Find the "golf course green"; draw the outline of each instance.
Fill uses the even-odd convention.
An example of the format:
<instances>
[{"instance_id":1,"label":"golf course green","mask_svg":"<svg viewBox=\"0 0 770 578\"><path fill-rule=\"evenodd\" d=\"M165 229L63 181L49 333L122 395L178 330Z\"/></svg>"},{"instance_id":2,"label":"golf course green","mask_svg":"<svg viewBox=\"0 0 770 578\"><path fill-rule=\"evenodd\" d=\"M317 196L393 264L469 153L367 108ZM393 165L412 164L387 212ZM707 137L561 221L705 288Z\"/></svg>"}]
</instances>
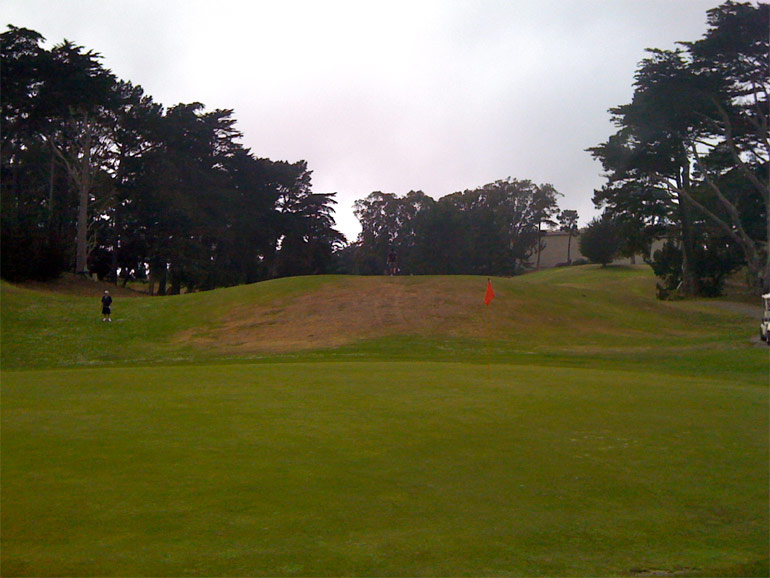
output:
<instances>
[{"instance_id":1,"label":"golf course green","mask_svg":"<svg viewBox=\"0 0 770 578\"><path fill-rule=\"evenodd\" d=\"M1 576L768 576L769 352L757 339L757 305L749 297L663 302L655 299L655 279L648 267L579 267L549 270L513 278L492 278L496 299L484 306L487 277L300 277L187 295L149 298L115 291L112 323L101 321L99 298L103 285L65 291L1 283Z\"/></svg>"}]
</instances>

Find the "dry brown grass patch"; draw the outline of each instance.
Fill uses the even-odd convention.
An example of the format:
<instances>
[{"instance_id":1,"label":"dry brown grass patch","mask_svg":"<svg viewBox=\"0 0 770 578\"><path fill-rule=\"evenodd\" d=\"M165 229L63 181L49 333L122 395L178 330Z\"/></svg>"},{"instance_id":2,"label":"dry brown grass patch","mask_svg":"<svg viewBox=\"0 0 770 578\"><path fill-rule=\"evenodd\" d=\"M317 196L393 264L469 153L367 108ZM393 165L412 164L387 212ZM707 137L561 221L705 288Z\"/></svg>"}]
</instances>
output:
<instances>
[{"instance_id":1,"label":"dry brown grass patch","mask_svg":"<svg viewBox=\"0 0 770 578\"><path fill-rule=\"evenodd\" d=\"M286 299L279 299L262 306L237 306L205 330L199 329L188 330L177 336L177 340L236 353L259 352L278 352L340 346L358 340L405 334L426 336L439 335L481 337L485 329L484 287L479 287L478 281L463 279L454 280L452 291L447 291L446 278L431 279L351 277L327 285L311 293Z\"/></svg>"}]
</instances>

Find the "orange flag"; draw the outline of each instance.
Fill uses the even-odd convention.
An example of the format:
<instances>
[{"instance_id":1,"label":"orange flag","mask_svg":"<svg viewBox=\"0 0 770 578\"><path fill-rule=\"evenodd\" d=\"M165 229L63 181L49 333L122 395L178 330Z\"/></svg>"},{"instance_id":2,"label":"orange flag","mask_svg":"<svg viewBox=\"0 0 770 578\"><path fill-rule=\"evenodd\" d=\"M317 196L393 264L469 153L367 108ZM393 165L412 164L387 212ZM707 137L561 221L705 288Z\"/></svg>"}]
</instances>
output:
<instances>
[{"instance_id":1,"label":"orange flag","mask_svg":"<svg viewBox=\"0 0 770 578\"><path fill-rule=\"evenodd\" d=\"M485 305L489 306L489 305L494 298L495 296L491 283L491 280L488 279L488 283L484 300Z\"/></svg>"}]
</instances>

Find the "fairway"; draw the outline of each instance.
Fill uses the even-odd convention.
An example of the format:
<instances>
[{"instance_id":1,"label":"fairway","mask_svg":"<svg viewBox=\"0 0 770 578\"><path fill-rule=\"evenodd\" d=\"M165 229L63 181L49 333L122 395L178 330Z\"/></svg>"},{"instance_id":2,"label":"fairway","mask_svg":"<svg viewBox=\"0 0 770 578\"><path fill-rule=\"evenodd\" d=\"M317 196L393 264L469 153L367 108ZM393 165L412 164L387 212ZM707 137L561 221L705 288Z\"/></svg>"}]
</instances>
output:
<instances>
[{"instance_id":1,"label":"fairway","mask_svg":"<svg viewBox=\"0 0 770 578\"><path fill-rule=\"evenodd\" d=\"M174 298L122 300L124 319L147 317L155 332L94 323L88 336L71 327L60 329L79 343L81 357L64 339L43 345L44 365L22 352L19 327L36 332L35 309L63 318L93 305L84 297L45 297L4 286L2 402L2 576L762 576L768 573L768 353L751 342L753 321L702 303L660 304L633 289L649 282L648 274L635 270L608 273L627 286L631 307L619 299L605 303L616 311L614 318L592 316L608 283L605 272L593 269L497 281L495 306L506 319L488 321L492 339L447 330L444 320L422 321L413 333L372 332L364 339L340 345L269 354L238 344L218 364L208 341L199 351L177 336L217 332L233 307L297 307L295 296L333 289L340 279L295 281L290 296L273 288L243 288ZM549 348L543 340L561 328L540 328L531 343L505 326L523 328L534 307L577 318L568 301L580 285L592 331L576 329L576 337ZM113 360L101 356L99 344L113 328L126 340L125 351L110 343ZM206 299L205 326L180 313ZM529 312L516 319L504 299L530 303ZM173 320L151 321L153 307L180 312ZM402 279L404 293L440 282ZM130 363L143 338L146 362ZM479 285L481 301L486 278L461 281ZM57 350L68 363L55 363Z\"/></svg>"}]
</instances>

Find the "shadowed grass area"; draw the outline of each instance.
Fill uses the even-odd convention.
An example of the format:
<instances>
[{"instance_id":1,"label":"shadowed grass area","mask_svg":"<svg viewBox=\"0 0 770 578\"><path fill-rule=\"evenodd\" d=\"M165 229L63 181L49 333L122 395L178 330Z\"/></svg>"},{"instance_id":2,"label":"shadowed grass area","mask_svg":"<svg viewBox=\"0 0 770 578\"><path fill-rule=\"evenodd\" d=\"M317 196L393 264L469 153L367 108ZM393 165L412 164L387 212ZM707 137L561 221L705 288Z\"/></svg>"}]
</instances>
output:
<instances>
[{"instance_id":1,"label":"shadowed grass area","mask_svg":"<svg viewBox=\"0 0 770 578\"><path fill-rule=\"evenodd\" d=\"M116 299L113 324L101 323L98 298L56 294L2 284L2 436L0 573L4 576L478 576L768 576L768 348L755 344L756 319L720 306L721 300L663 303L654 299L654 280L647 269L576 267L493 281L497 297L488 309L483 304L486 277L306 277L168 298Z\"/></svg>"}]
</instances>

